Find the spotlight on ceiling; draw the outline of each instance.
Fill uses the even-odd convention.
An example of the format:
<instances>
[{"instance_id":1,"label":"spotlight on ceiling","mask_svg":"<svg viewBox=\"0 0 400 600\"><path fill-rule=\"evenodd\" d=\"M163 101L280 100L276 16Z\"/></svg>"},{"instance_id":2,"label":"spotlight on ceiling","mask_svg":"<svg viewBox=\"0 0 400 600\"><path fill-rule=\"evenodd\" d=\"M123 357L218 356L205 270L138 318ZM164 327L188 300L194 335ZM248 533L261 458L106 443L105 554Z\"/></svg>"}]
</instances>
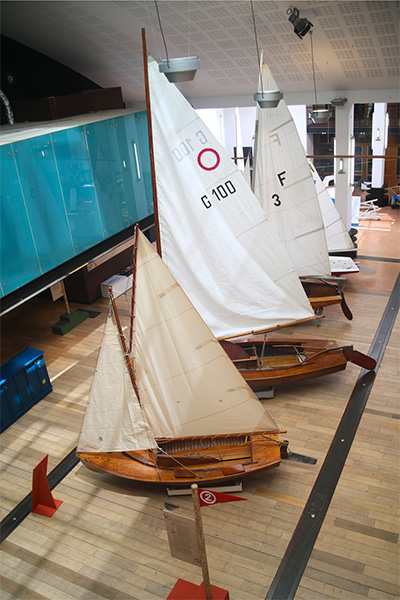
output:
<instances>
[{"instance_id":1,"label":"spotlight on ceiling","mask_svg":"<svg viewBox=\"0 0 400 600\"><path fill-rule=\"evenodd\" d=\"M299 10L294 7L290 7L286 12L289 16L289 20L293 25L295 34L302 39L310 30L313 25L308 19L299 17Z\"/></svg>"},{"instance_id":2,"label":"spotlight on ceiling","mask_svg":"<svg viewBox=\"0 0 400 600\"><path fill-rule=\"evenodd\" d=\"M331 100L331 105L336 107L337 106L344 106L347 101L347 98L336 98Z\"/></svg>"}]
</instances>

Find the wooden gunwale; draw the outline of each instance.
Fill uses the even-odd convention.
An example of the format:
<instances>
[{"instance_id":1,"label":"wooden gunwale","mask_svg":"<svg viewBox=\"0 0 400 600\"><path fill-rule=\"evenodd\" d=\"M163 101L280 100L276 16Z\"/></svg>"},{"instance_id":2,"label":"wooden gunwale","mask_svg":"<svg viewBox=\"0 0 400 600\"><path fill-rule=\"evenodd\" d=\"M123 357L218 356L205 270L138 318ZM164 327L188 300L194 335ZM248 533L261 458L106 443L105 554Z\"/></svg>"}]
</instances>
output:
<instances>
[{"instance_id":1,"label":"wooden gunwale","mask_svg":"<svg viewBox=\"0 0 400 600\"><path fill-rule=\"evenodd\" d=\"M178 485L202 481L215 482L230 480L247 475L254 472L264 470L278 466L281 460L281 452L280 447L283 441L279 439L276 433L268 434L268 440L260 434L251 435L247 444L240 446L243 451L243 446L247 446L246 456L229 458L229 447L224 451L220 449L222 455L227 454L218 463L214 461L193 465L187 464L168 467L158 465L156 461L151 465L144 461L140 461L122 452L108 453L78 453L79 458L87 468L94 471L103 472L132 480L163 484ZM147 451L138 451L138 454L147 454ZM235 450L235 445L231 449Z\"/></svg>"},{"instance_id":2,"label":"wooden gunwale","mask_svg":"<svg viewBox=\"0 0 400 600\"><path fill-rule=\"evenodd\" d=\"M344 347L336 347L334 348L330 348L317 352L311 356L308 356L300 362L291 365L285 364L269 367L272 369L288 369L295 368L306 365L315 360L319 360L323 356L329 354L338 353L344 357L346 361L351 361L351 358L347 358L344 353L345 350ZM254 357L250 356L249 358L259 360L266 360L270 358L279 359L283 361L289 357L285 356L272 356ZM248 361L249 359L245 358L240 359L234 359L233 361L235 365ZM298 357L295 355L291 355L289 358ZM349 356L349 353L346 354Z\"/></svg>"}]
</instances>

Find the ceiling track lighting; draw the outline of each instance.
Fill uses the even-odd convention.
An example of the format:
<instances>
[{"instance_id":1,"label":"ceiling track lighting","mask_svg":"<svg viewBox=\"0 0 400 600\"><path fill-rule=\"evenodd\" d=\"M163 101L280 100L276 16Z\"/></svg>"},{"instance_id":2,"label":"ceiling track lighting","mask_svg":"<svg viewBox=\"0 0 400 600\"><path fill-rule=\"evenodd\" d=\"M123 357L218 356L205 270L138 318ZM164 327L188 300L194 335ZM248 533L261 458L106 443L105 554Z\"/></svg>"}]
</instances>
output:
<instances>
[{"instance_id":1,"label":"ceiling track lighting","mask_svg":"<svg viewBox=\"0 0 400 600\"><path fill-rule=\"evenodd\" d=\"M198 69L200 68L201 64L200 60L196 56L169 59L167 47L159 13L157 1L155 0L156 9L161 33L163 40L166 55L166 59L159 64L159 71L165 74L168 80L173 83L184 82L193 80Z\"/></svg>"},{"instance_id":2,"label":"ceiling track lighting","mask_svg":"<svg viewBox=\"0 0 400 600\"><path fill-rule=\"evenodd\" d=\"M305 18L300 18L298 9L294 7L290 6L285 13L289 15L289 21L293 24L294 30L297 36L301 39L308 33L313 26L313 24Z\"/></svg>"},{"instance_id":3,"label":"ceiling track lighting","mask_svg":"<svg viewBox=\"0 0 400 600\"><path fill-rule=\"evenodd\" d=\"M252 13L253 25L254 30L257 53L259 68L260 83L261 91L254 94L253 98L258 104L262 109L269 108L276 108L283 97L283 93L279 90L264 90L263 84L262 71L262 62L260 58L257 35L256 28L254 11L253 4L252 0L250 0Z\"/></svg>"}]
</instances>

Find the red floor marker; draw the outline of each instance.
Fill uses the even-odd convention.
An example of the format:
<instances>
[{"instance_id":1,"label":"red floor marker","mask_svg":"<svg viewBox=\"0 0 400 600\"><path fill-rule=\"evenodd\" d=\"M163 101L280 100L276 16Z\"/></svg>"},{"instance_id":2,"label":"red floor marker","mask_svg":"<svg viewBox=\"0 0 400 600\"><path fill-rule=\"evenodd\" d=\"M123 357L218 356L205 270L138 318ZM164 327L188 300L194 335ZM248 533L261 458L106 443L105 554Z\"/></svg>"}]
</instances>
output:
<instances>
[{"instance_id":1,"label":"red floor marker","mask_svg":"<svg viewBox=\"0 0 400 600\"><path fill-rule=\"evenodd\" d=\"M174 587L168 596L166 600L206 600L206 594L204 586L204 583L197 585L181 579L178 579ZM213 585L211 585L212 600L229 600L229 593L228 591Z\"/></svg>"},{"instance_id":2,"label":"red floor marker","mask_svg":"<svg viewBox=\"0 0 400 600\"><path fill-rule=\"evenodd\" d=\"M62 503L62 501L54 499L51 492L47 479L47 473L48 455L46 455L33 470L32 502L32 512L46 516L51 517L56 511Z\"/></svg>"}]
</instances>

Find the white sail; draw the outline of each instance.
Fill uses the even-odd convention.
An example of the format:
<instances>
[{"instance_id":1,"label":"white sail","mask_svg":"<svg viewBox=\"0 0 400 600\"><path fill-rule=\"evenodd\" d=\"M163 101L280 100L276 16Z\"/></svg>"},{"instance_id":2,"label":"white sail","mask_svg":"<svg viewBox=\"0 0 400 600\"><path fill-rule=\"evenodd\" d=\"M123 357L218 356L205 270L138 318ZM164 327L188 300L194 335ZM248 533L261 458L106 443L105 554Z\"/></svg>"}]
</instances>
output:
<instances>
[{"instance_id":1,"label":"white sail","mask_svg":"<svg viewBox=\"0 0 400 600\"><path fill-rule=\"evenodd\" d=\"M221 435L259 431L278 431L277 425L268 414L197 312L153 247L142 233L138 232L135 304L135 348L135 369L141 402L155 438Z\"/></svg>"},{"instance_id":2,"label":"white sail","mask_svg":"<svg viewBox=\"0 0 400 600\"><path fill-rule=\"evenodd\" d=\"M253 169L253 188L255 194L277 232L280 239L285 245L298 276L330 276L328 252L323 221L313 179L307 161L305 153L294 122L285 102L281 100L277 108L263 109L257 107L257 118L255 149L255 157ZM279 89L267 65L263 64L262 73L264 89Z\"/></svg>"},{"instance_id":3,"label":"white sail","mask_svg":"<svg viewBox=\"0 0 400 600\"><path fill-rule=\"evenodd\" d=\"M177 88L161 74L155 61L149 61L149 76L161 246L163 259L197 310L215 335L220 337L273 327L313 316L313 311L283 246L275 235L269 222L242 174Z\"/></svg>"},{"instance_id":4,"label":"white sail","mask_svg":"<svg viewBox=\"0 0 400 600\"><path fill-rule=\"evenodd\" d=\"M157 445L145 419L133 388L121 346L118 331L113 319L110 313L107 320L99 355L77 448L78 452L109 452L130 451L155 448Z\"/></svg>"},{"instance_id":5,"label":"white sail","mask_svg":"<svg viewBox=\"0 0 400 600\"><path fill-rule=\"evenodd\" d=\"M249 156L248 156L245 162L245 165L243 173L245 179L250 188L252 187L251 180L251 175L250 160L251 160Z\"/></svg>"},{"instance_id":6,"label":"white sail","mask_svg":"<svg viewBox=\"0 0 400 600\"><path fill-rule=\"evenodd\" d=\"M338 212L332 199L328 191L324 185L319 175L312 162L309 160L309 165L314 180L324 224L328 248L328 252L341 251L346 251L354 249L354 244L341 217Z\"/></svg>"}]
</instances>

